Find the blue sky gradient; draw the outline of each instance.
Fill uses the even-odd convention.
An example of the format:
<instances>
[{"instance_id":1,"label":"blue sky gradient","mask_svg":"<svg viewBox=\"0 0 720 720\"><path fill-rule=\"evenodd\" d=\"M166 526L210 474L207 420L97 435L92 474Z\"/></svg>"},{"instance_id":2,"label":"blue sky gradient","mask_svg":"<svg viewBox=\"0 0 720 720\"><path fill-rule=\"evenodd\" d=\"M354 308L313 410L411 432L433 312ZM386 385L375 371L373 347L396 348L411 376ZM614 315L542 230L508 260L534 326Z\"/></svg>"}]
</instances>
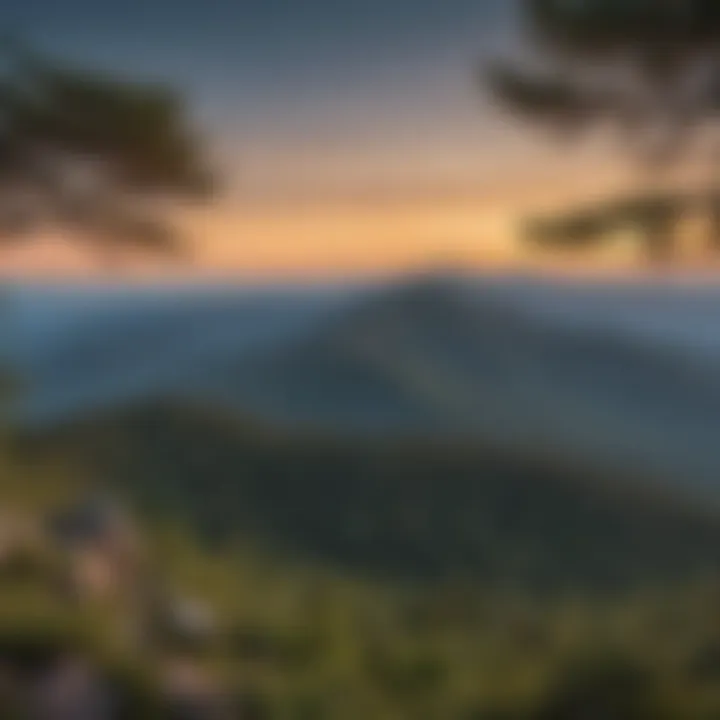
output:
<instances>
[{"instance_id":1,"label":"blue sky gradient","mask_svg":"<svg viewBox=\"0 0 720 720\"><path fill-rule=\"evenodd\" d=\"M399 193L478 184L499 164L498 125L488 118L487 107L473 83L473 68L481 57L507 48L514 2L510 0L137 0L110 2L106 0L6 0L0 12L0 26L64 57L135 76L167 80L185 91L199 120L211 135L217 153L243 196L380 192Z\"/></svg>"}]
</instances>

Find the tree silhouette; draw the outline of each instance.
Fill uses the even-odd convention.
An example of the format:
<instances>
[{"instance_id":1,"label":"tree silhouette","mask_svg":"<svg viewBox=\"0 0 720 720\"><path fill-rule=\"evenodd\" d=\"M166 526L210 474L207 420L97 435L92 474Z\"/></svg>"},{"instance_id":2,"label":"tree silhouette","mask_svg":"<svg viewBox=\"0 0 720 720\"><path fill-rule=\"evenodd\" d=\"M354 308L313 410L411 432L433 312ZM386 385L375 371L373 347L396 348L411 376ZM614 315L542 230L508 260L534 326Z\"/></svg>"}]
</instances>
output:
<instances>
[{"instance_id":1,"label":"tree silhouette","mask_svg":"<svg viewBox=\"0 0 720 720\"><path fill-rule=\"evenodd\" d=\"M591 130L612 129L632 153L656 170L695 155L720 159L720 137L715 130L720 110L720 4L713 0L523 0L524 31L532 52L525 61L495 62L484 75L493 94L516 115L565 138L586 136ZM650 250L659 256L670 252L676 214L665 212L667 197L657 197L657 212L635 214L648 221L644 226ZM712 222L714 243L720 246L720 205L715 190L703 194L703 201ZM638 209L649 209L650 195L637 198Z\"/></svg>"},{"instance_id":2,"label":"tree silhouette","mask_svg":"<svg viewBox=\"0 0 720 720\"><path fill-rule=\"evenodd\" d=\"M697 206L696 199L679 193L650 193L621 198L573 211L559 218L532 220L526 226L526 238L532 243L545 246L569 247L598 244L614 233L626 230L635 230L643 235L649 258L661 260L670 256L673 249L675 228L686 213L693 212Z\"/></svg>"},{"instance_id":3,"label":"tree silhouette","mask_svg":"<svg viewBox=\"0 0 720 720\"><path fill-rule=\"evenodd\" d=\"M71 230L73 237L88 241L108 259L124 248L174 254L182 249L181 239L167 219L170 206L183 199L207 199L213 191L212 178L198 140L189 125L183 100L172 90L157 84L126 81L112 76L63 65L6 43L3 47L4 71L0 77L0 239L8 243L29 238L33 230L46 225Z\"/></svg>"}]
</instances>

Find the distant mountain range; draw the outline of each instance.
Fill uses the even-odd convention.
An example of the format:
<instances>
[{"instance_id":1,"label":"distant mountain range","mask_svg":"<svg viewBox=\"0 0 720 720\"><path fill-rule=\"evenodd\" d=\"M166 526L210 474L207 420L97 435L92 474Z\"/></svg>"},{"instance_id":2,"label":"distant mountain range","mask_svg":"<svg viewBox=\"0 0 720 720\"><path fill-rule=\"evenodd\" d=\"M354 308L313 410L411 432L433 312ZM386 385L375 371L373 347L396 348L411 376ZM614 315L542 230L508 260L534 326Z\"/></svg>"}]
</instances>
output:
<instances>
[{"instance_id":1,"label":"distant mountain range","mask_svg":"<svg viewBox=\"0 0 720 720\"><path fill-rule=\"evenodd\" d=\"M641 478L703 492L702 498L720 500L720 453L716 451L720 414L720 292L712 288L548 285L527 282L430 275L383 283L307 288L168 290L138 293L22 288L9 295L12 323L6 336L9 356L28 382L18 416L25 424L49 426L86 418L89 414L171 398L210 404L287 429L311 428L341 436L460 439L536 457L559 457L579 468L634 474Z\"/></svg>"},{"instance_id":2,"label":"distant mountain range","mask_svg":"<svg viewBox=\"0 0 720 720\"><path fill-rule=\"evenodd\" d=\"M176 288L138 292L101 289L15 288L8 294L3 350L24 381L15 416L33 459L49 448L92 469L94 477L130 492L149 514L189 524L212 540L236 539L308 562L409 582L449 576L538 589L613 589L715 576L720 569L720 458L716 436L720 423L720 294L712 288L558 286L431 274L382 284L304 288Z\"/></svg>"}]
</instances>

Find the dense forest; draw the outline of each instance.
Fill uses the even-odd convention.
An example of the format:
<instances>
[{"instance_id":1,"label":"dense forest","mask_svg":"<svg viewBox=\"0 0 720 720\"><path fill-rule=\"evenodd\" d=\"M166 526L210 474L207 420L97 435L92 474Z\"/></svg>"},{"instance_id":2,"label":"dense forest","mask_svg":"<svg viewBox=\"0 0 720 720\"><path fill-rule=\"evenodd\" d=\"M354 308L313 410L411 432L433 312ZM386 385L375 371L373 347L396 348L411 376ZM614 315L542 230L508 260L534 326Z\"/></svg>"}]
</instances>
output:
<instances>
[{"instance_id":1,"label":"dense forest","mask_svg":"<svg viewBox=\"0 0 720 720\"><path fill-rule=\"evenodd\" d=\"M117 487L130 488L149 509L185 519L208 541L249 540L303 562L335 565L375 579L409 582L467 578L490 584L535 591L582 588L610 592L656 581L704 577L720 568L720 523L714 513L676 492L666 491L637 478L594 476L556 454L533 457L485 446L479 440L453 441L410 436L385 439L282 429L212 410L168 404L117 414L30 439L31 447L43 442L69 449L97 475Z\"/></svg>"},{"instance_id":2,"label":"dense forest","mask_svg":"<svg viewBox=\"0 0 720 720\"><path fill-rule=\"evenodd\" d=\"M35 550L2 565L0 603L0 657L22 673L70 646L90 657L123 701L125 717L178 717L162 693L162 668L179 657L214 679L225 702L225 715L197 709L196 718L419 718L573 720L580 718L715 718L720 716L720 591L716 580L720 527L713 513L621 478L584 477L562 462L515 457L473 445L448 445L412 439L381 442L296 434L200 409L164 406L137 410L52 433L19 438L3 478L2 493L14 517L39 517L101 490L131 507L142 533L145 556L141 587L154 598L160 586L212 608L213 630L194 635L170 630L161 613L150 636L129 645L117 604L58 596L55 579L62 562L53 552Z\"/></svg>"}]
</instances>

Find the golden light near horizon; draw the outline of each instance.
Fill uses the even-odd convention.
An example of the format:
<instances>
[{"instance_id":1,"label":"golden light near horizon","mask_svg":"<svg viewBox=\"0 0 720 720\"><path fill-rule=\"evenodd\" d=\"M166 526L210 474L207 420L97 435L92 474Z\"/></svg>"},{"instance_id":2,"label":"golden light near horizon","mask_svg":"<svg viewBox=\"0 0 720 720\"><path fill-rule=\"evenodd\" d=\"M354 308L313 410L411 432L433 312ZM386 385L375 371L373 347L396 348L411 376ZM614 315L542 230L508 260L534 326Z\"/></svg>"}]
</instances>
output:
<instances>
[{"instance_id":1,"label":"golden light near horizon","mask_svg":"<svg viewBox=\"0 0 720 720\"><path fill-rule=\"evenodd\" d=\"M104 266L92 251L71 237L47 230L29 243L12 245L0 250L0 275L5 278L35 277L134 276L229 275L271 277L393 273L436 266L492 271L580 268L591 263L598 271L635 266L638 260L632 239L618 239L597 252L562 255L531 249L520 238L519 222L526 213L551 211L575 199L609 192L623 184L614 170L595 174L591 181L581 179L562 188L533 181L498 184L492 191L440 194L406 198L387 196L361 202L355 199L300 202L225 200L201 210L181 210L175 220L190 243L191 252L185 264L132 255L116 267Z\"/></svg>"},{"instance_id":2,"label":"golden light near horizon","mask_svg":"<svg viewBox=\"0 0 720 720\"><path fill-rule=\"evenodd\" d=\"M196 220L197 235L208 239L199 247L198 264L205 267L225 265L247 270L293 272L372 270L397 269L438 262L452 262L470 265L494 264L511 259L515 254L507 220L502 212L478 202L463 200L454 202L427 202L375 207L371 206L298 207L281 209L245 208Z\"/></svg>"},{"instance_id":3,"label":"golden light near horizon","mask_svg":"<svg viewBox=\"0 0 720 720\"><path fill-rule=\"evenodd\" d=\"M117 275L140 275L231 274L257 276L294 276L373 274L436 267L450 267L481 270L527 269L535 265L539 268L558 262L558 258L526 250L513 238L511 218L499 211L482 211L469 204L453 207L443 206L398 210L362 211L343 210L288 213L237 212L193 221L201 237L188 264L129 257L114 268L99 263L92 250L78 245L69 237L58 234L48 234L25 246L16 246L1 253L0 275L5 278ZM618 253L611 246L606 253L596 254L595 261L607 256L627 260L627 252Z\"/></svg>"}]
</instances>

